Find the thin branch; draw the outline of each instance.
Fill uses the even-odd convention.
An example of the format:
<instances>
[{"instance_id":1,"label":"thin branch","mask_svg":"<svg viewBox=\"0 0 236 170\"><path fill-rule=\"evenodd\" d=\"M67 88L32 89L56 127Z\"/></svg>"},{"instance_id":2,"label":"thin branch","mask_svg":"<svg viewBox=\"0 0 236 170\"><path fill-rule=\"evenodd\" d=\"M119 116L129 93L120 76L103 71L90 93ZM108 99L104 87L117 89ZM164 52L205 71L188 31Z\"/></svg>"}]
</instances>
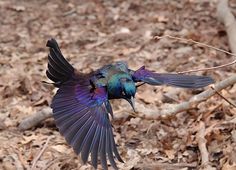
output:
<instances>
[{"instance_id":1,"label":"thin branch","mask_svg":"<svg viewBox=\"0 0 236 170\"><path fill-rule=\"evenodd\" d=\"M236 54L232 53L227 51L213 46L203 43L196 41L192 39L187 39L179 37L177 37L169 35L166 35L162 36L155 36L154 39L162 39L167 37L168 38L182 41L187 42L191 42L198 45L203 47L207 47L221 52L231 55L231 56L235 56L236 58Z\"/></svg>"},{"instance_id":2,"label":"thin branch","mask_svg":"<svg viewBox=\"0 0 236 170\"><path fill-rule=\"evenodd\" d=\"M47 107L46 107L32 115L24 119L20 122L19 126L18 126L20 130L26 130L31 128L37 125L37 124L50 117L52 117L52 112L51 108Z\"/></svg>"},{"instance_id":3,"label":"thin branch","mask_svg":"<svg viewBox=\"0 0 236 170\"><path fill-rule=\"evenodd\" d=\"M199 125L199 129L197 135L198 148L199 148L201 156L201 166L205 168L203 169L205 169L209 168L210 164L209 166L209 155L206 145L207 142L205 138L205 132L206 128L205 127L205 123L202 121L200 121Z\"/></svg>"},{"instance_id":4,"label":"thin branch","mask_svg":"<svg viewBox=\"0 0 236 170\"><path fill-rule=\"evenodd\" d=\"M32 165L31 170L34 170L38 160L39 160L42 155L46 149L51 138L50 136L49 136L46 141L46 142L43 147L39 153L34 159Z\"/></svg>"},{"instance_id":5,"label":"thin branch","mask_svg":"<svg viewBox=\"0 0 236 170\"><path fill-rule=\"evenodd\" d=\"M197 163L196 162L190 163L163 163L159 162L161 163L157 162L153 163L150 162L150 163L137 164L134 168L141 169L176 169L191 168L195 168L197 167Z\"/></svg>"},{"instance_id":6,"label":"thin branch","mask_svg":"<svg viewBox=\"0 0 236 170\"><path fill-rule=\"evenodd\" d=\"M173 36L169 35L165 35L163 36L156 36L153 38L158 39L169 38L178 40L188 42L194 43L200 46L202 46L214 49L221 52L228 54L232 56L236 56L236 54L228 52L228 51L214 47L215 46L207 45L207 44L192 40L193 39L187 39ZM213 67L205 68L196 69L190 70L179 72L178 72L179 74L195 72L204 71L213 70L221 68L230 66L234 64L236 64L236 58L235 60L229 63L228 63L221 65Z\"/></svg>"},{"instance_id":7,"label":"thin branch","mask_svg":"<svg viewBox=\"0 0 236 170\"><path fill-rule=\"evenodd\" d=\"M76 9L72 9L62 14L63 17L65 17L73 14L77 12L77 10Z\"/></svg>"},{"instance_id":8,"label":"thin branch","mask_svg":"<svg viewBox=\"0 0 236 170\"><path fill-rule=\"evenodd\" d=\"M219 69L225 67L230 66L234 64L236 64L236 60L233 61L229 63L228 63L218 66L206 68L202 68L198 69L190 70L178 72L179 74L188 73L194 72L205 71Z\"/></svg>"},{"instance_id":9,"label":"thin branch","mask_svg":"<svg viewBox=\"0 0 236 170\"><path fill-rule=\"evenodd\" d=\"M213 86L210 87L214 90L215 90L216 94L217 94L222 98L228 103L234 107L236 108L236 105L230 101L222 95L216 90L215 89Z\"/></svg>"}]
</instances>

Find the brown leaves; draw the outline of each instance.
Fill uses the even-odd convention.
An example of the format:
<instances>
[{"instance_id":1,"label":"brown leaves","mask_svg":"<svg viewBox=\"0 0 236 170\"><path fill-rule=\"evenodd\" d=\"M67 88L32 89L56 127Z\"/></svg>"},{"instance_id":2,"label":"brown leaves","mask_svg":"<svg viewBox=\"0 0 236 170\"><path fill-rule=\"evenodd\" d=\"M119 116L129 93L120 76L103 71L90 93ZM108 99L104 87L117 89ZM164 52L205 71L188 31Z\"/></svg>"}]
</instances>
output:
<instances>
[{"instance_id":1,"label":"brown leaves","mask_svg":"<svg viewBox=\"0 0 236 170\"><path fill-rule=\"evenodd\" d=\"M204 2L198 1L139 1L135 2L121 1L33 1L1 0L0 5L0 19L1 23L0 36L0 157L1 162L0 169L14 169L22 167L28 169L32 166L32 162L40 151L48 136L53 136L44 152L38 160L35 169L90 169L90 165L82 165L78 158L57 131L52 119L43 122L38 126L23 132L19 132L18 125L21 120L48 106L55 91L52 86L40 83L47 80L45 74L47 56L46 41L52 37L57 38L62 47L62 52L79 71L88 72L98 68L102 65L121 60L127 61L132 69L137 69L143 65L152 70L159 72L175 72L214 66L232 61L232 57L207 48L203 48L193 44L170 39L153 40L153 36L171 35L188 38L228 50L227 40L222 31L222 27L215 18L215 1ZM115 115L113 122L115 138L120 153L125 160L124 164L119 163L120 169L185 169L189 167L193 169L199 169L201 160L196 135L199 130L199 121L203 121L205 125L205 138L210 164L219 169L235 169L236 156L235 117L236 110L218 96L214 96L191 110L163 118L159 116L158 109L172 108L174 104L187 101L194 95L201 91L184 90L166 86L156 87L145 85L140 87L136 96L136 107L137 113L134 113L126 101L112 101ZM213 76L216 81L225 79L236 72L235 65L221 70L196 73ZM236 84L223 91L223 95L235 103ZM141 117L148 114L157 115L157 120L146 120Z\"/></svg>"}]
</instances>

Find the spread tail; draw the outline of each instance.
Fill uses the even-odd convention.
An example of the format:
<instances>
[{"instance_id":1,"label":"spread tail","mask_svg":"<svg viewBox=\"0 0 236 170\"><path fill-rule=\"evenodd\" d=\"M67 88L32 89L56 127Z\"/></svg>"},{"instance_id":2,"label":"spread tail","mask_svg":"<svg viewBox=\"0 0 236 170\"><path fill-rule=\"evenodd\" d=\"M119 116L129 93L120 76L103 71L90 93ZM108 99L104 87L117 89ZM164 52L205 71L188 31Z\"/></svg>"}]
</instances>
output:
<instances>
[{"instance_id":1,"label":"spread tail","mask_svg":"<svg viewBox=\"0 0 236 170\"><path fill-rule=\"evenodd\" d=\"M46 46L50 48L49 54L48 57L48 64L46 74L48 78L54 82L54 85L58 87L63 83L70 79L74 73L75 69L72 66L64 57L61 52L57 42L56 40L52 38L53 39L48 40Z\"/></svg>"}]
</instances>

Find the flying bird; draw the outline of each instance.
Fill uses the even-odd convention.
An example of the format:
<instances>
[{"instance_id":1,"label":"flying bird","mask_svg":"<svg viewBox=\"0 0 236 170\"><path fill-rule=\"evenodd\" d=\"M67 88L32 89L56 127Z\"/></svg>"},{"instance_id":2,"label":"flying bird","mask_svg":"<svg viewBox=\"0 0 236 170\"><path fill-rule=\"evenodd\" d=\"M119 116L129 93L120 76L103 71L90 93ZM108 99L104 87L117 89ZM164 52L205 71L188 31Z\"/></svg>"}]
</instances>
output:
<instances>
[{"instance_id":1,"label":"flying bird","mask_svg":"<svg viewBox=\"0 0 236 170\"><path fill-rule=\"evenodd\" d=\"M53 98L51 105L56 126L57 126L60 132L65 138L68 144L72 146L76 154L80 154L83 162L86 163L90 154L91 156L91 164L96 170L97 168L99 160L103 169L108 169L107 158L114 169L118 169L115 160L116 159L121 162L123 161L117 150L112 129L112 125L110 121L109 114L113 117L113 113L110 101L112 99L123 99L129 102L133 109L135 109L134 102L135 95L141 82L152 85L167 85L185 88L201 88L213 83L213 79L207 76L187 75L181 74L159 73L154 72L147 69L143 66L137 70L131 70L125 62L117 62L113 64L106 65L97 70L87 74L79 72L65 59L55 39L50 39L45 46L49 47L48 64L46 74L48 78L52 81L55 87L59 88Z\"/></svg>"}]
</instances>

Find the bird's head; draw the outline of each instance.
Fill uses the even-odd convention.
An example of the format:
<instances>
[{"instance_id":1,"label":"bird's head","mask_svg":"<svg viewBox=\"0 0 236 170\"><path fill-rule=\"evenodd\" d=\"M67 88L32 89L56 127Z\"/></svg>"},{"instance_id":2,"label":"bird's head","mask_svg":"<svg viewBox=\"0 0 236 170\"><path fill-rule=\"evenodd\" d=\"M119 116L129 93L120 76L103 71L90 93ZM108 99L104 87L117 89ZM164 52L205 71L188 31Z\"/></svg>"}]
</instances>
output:
<instances>
[{"instance_id":1,"label":"bird's head","mask_svg":"<svg viewBox=\"0 0 236 170\"><path fill-rule=\"evenodd\" d=\"M121 87L122 91L122 98L123 98L129 102L135 112L135 110L134 99L136 91L136 87L134 82L133 82L132 78L128 77L122 77L124 78L120 78Z\"/></svg>"},{"instance_id":2,"label":"bird's head","mask_svg":"<svg viewBox=\"0 0 236 170\"><path fill-rule=\"evenodd\" d=\"M136 87L134 82L129 74L120 72L122 73L119 73L112 75L108 81L108 92L110 97L113 98L122 98L128 101L132 107L135 112L134 105L134 99L136 91Z\"/></svg>"}]
</instances>

